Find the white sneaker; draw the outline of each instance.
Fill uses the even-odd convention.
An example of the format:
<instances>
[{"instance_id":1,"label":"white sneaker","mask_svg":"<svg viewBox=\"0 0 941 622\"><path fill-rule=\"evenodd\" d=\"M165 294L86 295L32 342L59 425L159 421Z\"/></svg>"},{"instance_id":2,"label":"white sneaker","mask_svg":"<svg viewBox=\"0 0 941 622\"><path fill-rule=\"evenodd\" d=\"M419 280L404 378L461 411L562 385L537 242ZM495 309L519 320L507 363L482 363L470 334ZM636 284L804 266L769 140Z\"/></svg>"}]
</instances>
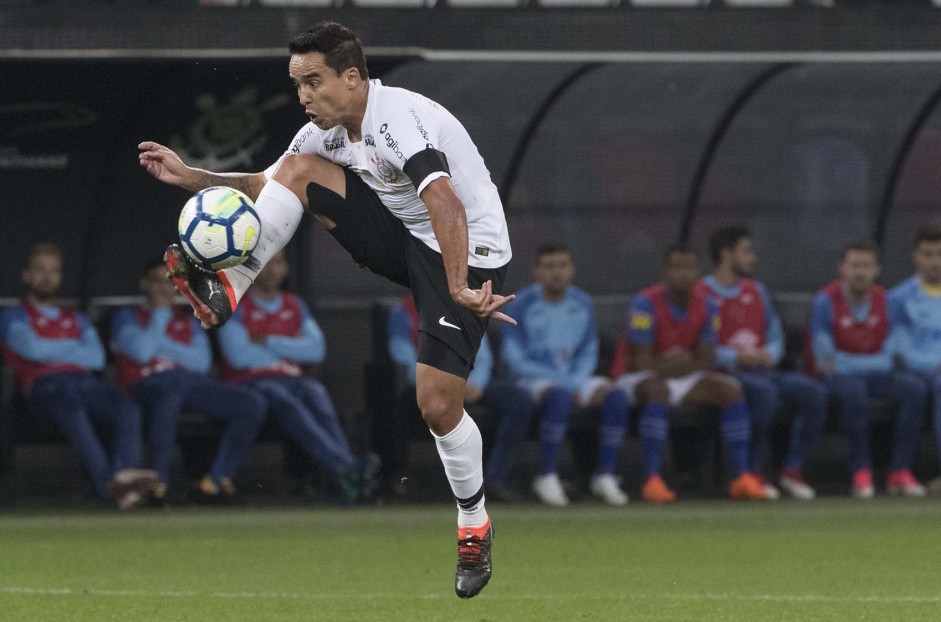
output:
<instances>
[{"instance_id":1,"label":"white sneaker","mask_svg":"<svg viewBox=\"0 0 941 622\"><path fill-rule=\"evenodd\" d=\"M802 500L813 500L816 496L816 491L803 480L790 477L786 475L782 475L779 480L779 484L783 490L787 492L791 497Z\"/></svg>"},{"instance_id":2,"label":"white sneaker","mask_svg":"<svg viewBox=\"0 0 941 622\"><path fill-rule=\"evenodd\" d=\"M781 497L781 493L779 489L769 482L764 482L762 486L767 500L777 500Z\"/></svg>"},{"instance_id":3,"label":"white sneaker","mask_svg":"<svg viewBox=\"0 0 941 622\"><path fill-rule=\"evenodd\" d=\"M602 474L593 476L590 483L590 489L593 494L609 505L619 506L623 506L627 504L629 499L620 487L618 480L613 474Z\"/></svg>"},{"instance_id":4,"label":"white sneaker","mask_svg":"<svg viewBox=\"0 0 941 622\"><path fill-rule=\"evenodd\" d=\"M557 473L551 473L535 477L532 483L532 489L539 501L545 504L558 507L569 506L569 500L563 488Z\"/></svg>"},{"instance_id":5,"label":"white sneaker","mask_svg":"<svg viewBox=\"0 0 941 622\"><path fill-rule=\"evenodd\" d=\"M875 491L874 486L870 485L864 485L862 486L853 486L851 489L851 494L854 498L859 499L871 499L875 496Z\"/></svg>"}]
</instances>

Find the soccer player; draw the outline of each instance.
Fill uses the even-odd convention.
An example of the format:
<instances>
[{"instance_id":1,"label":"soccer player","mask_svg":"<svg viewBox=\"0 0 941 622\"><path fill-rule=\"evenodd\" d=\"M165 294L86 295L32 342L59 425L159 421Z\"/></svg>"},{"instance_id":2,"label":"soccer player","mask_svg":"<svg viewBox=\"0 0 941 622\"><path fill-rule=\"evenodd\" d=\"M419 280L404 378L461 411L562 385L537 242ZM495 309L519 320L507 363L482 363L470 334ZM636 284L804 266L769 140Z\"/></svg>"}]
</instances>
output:
<instances>
[{"instance_id":1,"label":"soccer player","mask_svg":"<svg viewBox=\"0 0 941 622\"><path fill-rule=\"evenodd\" d=\"M856 498L867 499L874 495L870 455L870 397L892 399L897 405L891 465L886 487L889 493L923 497L927 491L915 478L910 470L925 412L928 384L916 374L892 369L900 332L892 330L886 292L876 281L880 271L878 248L870 242L858 242L844 247L839 268L839 279L826 286L815 297L812 308L811 327L812 365L823 378L830 392L838 400L841 421L848 438L850 467L852 474L851 494Z\"/></svg>"},{"instance_id":2,"label":"soccer player","mask_svg":"<svg viewBox=\"0 0 941 622\"><path fill-rule=\"evenodd\" d=\"M8 308L0 318L0 338L4 346L6 362L13 370L20 394L24 397L28 408L38 416L52 419L78 451L98 494L105 499L113 499L122 511L141 505L158 478L155 472L139 468L141 448L141 422L139 408L116 387L92 374L105 366L105 351L95 328L84 314L57 303L57 295L62 279L62 254L57 245L41 242L30 250L22 277L28 291L19 306ZM113 454L109 457L95 430L96 425L109 427L113 432Z\"/></svg>"},{"instance_id":3,"label":"soccer player","mask_svg":"<svg viewBox=\"0 0 941 622\"><path fill-rule=\"evenodd\" d=\"M335 476L343 504L350 505L370 496L379 466L374 455L358 459L352 452L338 415L326 388L306 372L309 366L322 363L326 353L324 336L305 303L297 296L279 290L290 268L283 250L275 254L256 278L254 285L232 318L218 331L223 359L220 371L223 379L243 384L261 393L267 402L269 412L274 420L307 455Z\"/></svg>"},{"instance_id":4,"label":"soccer player","mask_svg":"<svg viewBox=\"0 0 941 622\"><path fill-rule=\"evenodd\" d=\"M494 411L500 419L484 470L485 482L490 497L497 500L513 501L519 497L508 487L507 479L512 461L528 433L535 410L535 405L528 392L512 383L492 377L494 359L486 334L478 351L473 370L468 377L465 389L464 405L480 403ZM417 354L419 319L413 296L408 293L390 312L388 319L388 346L391 359L408 370L408 381L414 388Z\"/></svg>"},{"instance_id":5,"label":"soccer player","mask_svg":"<svg viewBox=\"0 0 941 622\"><path fill-rule=\"evenodd\" d=\"M539 434L540 450L540 467L531 487L540 501L552 506L566 506L569 502L558 475L558 461L574 407L600 407L599 445L598 466L590 481L591 492L608 504L621 506L629 502L615 474L628 424L629 408L625 395L604 376L595 375L599 353L599 339L594 308L590 296L572 284L575 269L569 248L563 244L547 243L539 246L534 273L537 282L522 289L506 310L520 321L517 325L503 324L502 357L519 384L527 389L540 406Z\"/></svg>"},{"instance_id":6,"label":"soccer player","mask_svg":"<svg viewBox=\"0 0 941 622\"><path fill-rule=\"evenodd\" d=\"M616 380L632 402L641 402L653 396L656 403L703 405L721 407L721 431L730 460L732 478L728 492L733 499L758 500L767 498L763 483L749 469L750 423L741 385L734 377L714 370L714 348L720 324L716 303L695 287L700 275L698 257L687 245L679 243L669 247L664 255L664 281L643 290L632 299L628 321L627 354L620 357L627 360L628 373L621 374ZM646 409L640 426L647 478L645 485L662 484L661 469L663 449L669 426L667 408Z\"/></svg>"},{"instance_id":7,"label":"soccer player","mask_svg":"<svg viewBox=\"0 0 941 622\"><path fill-rule=\"evenodd\" d=\"M784 398L796 407L791 429L789 446L779 480L780 486L794 498L809 500L816 496L815 490L805 482L802 472L805 457L818 438L826 422L828 404L826 387L819 381L804 374L775 369L784 355L785 343L782 325L764 283L751 279L756 257L749 230L740 226L727 226L713 231L708 242L714 267L713 273L698 282L697 289L713 299L719 306L721 327L717 336L715 365L719 368L730 372L741 382L751 418L751 471L759 476L766 469L768 432L775 413ZM771 483L765 483L766 494L773 499L780 494Z\"/></svg>"},{"instance_id":8,"label":"soccer player","mask_svg":"<svg viewBox=\"0 0 941 622\"><path fill-rule=\"evenodd\" d=\"M913 254L916 274L892 289L889 294L890 314L893 324L899 332L898 355L906 369L921 375L930 383L932 408L932 422L939 452L941 456L941 227L923 227L917 232ZM941 488L941 478L936 478L929 486L933 491Z\"/></svg>"},{"instance_id":9,"label":"soccer player","mask_svg":"<svg viewBox=\"0 0 941 622\"><path fill-rule=\"evenodd\" d=\"M149 455L160 480L152 490L151 502L157 506L165 504L174 449L178 417L184 411L221 422L225 425L218 451L209 471L200 481L196 490L197 499L212 502L230 502L237 498L233 478L265 419L267 404L256 392L224 383L207 375L212 365L212 354L208 338L191 314L173 307L174 287L165 277L166 269L161 259L149 264L141 277L140 286L145 296L145 304L120 308L112 319L112 350L115 354L119 384L142 406L146 424Z\"/></svg>"},{"instance_id":10,"label":"soccer player","mask_svg":"<svg viewBox=\"0 0 941 622\"><path fill-rule=\"evenodd\" d=\"M309 209L361 266L413 290L420 317L419 351L416 377L418 406L433 435L458 506L458 560L454 589L460 598L474 597L491 577L492 530L484 499L480 431L463 409L464 388L489 317L513 321L497 310L512 298L498 295L512 253L500 197L480 154L461 123L440 105L418 94L369 79L361 44L352 31L336 23L322 22L291 40L289 73L310 122L297 133L285 155L263 172L251 174L218 174L186 166L172 150L153 142L141 143L140 163L159 180L194 191L217 184L236 187L255 199L262 225L258 246L244 265L215 273L199 270L173 245L167 252L169 273L207 326L227 321L260 269L292 236L305 209Z\"/></svg>"}]
</instances>

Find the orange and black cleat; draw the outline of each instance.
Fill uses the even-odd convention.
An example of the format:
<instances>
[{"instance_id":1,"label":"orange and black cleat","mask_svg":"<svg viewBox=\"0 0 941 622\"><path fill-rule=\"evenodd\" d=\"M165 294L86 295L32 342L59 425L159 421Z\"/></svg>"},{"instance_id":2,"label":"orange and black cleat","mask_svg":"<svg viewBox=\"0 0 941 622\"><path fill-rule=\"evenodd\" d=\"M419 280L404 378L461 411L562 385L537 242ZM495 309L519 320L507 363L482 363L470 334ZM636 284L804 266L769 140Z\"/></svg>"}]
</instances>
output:
<instances>
[{"instance_id":1,"label":"orange and black cleat","mask_svg":"<svg viewBox=\"0 0 941 622\"><path fill-rule=\"evenodd\" d=\"M178 245L172 244L165 251L164 260L167 270L167 278L171 280L178 291L188 302L204 328L218 327L225 323L232 315L237 304L234 294L223 273L206 270L192 261Z\"/></svg>"},{"instance_id":2,"label":"orange and black cleat","mask_svg":"<svg viewBox=\"0 0 941 622\"><path fill-rule=\"evenodd\" d=\"M461 598L468 599L477 595L488 583L492 575L491 552L493 533L492 522L488 519L486 524L481 527L458 527L458 561L455 579L455 593Z\"/></svg>"},{"instance_id":3,"label":"orange and black cleat","mask_svg":"<svg viewBox=\"0 0 941 622\"><path fill-rule=\"evenodd\" d=\"M753 473L745 472L740 475L729 484L729 494L732 499L743 500L765 500L768 498L761 480Z\"/></svg>"}]
</instances>

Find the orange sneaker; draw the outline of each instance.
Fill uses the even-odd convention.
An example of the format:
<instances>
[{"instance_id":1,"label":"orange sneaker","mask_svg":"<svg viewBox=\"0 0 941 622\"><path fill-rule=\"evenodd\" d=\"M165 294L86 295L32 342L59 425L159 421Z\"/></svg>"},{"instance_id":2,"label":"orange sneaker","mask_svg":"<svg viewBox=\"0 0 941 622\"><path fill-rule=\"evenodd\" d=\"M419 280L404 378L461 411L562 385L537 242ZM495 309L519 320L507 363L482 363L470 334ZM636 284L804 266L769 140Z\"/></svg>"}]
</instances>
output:
<instances>
[{"instance_id":1,"label":"orange sneaker","mask_svg":"<svg viewBox=\"0 0 941 622\"><path fill-rule=\"evenodd\" d=\"M768 498L760 479L750 472L744 472L729 484L729 494L732 499L749 500L764 500Z\"/></svg>"},{"instance_id":2,"label":"orange sneaker","mask_svg":"<svg viewBox=\"0 0 941 622\"><path fill-rule=\"evenodd\" d=\"M659 475L653 473L646 481L642 489L642 498L646 501L653 503L669 503L676 500L676 495L665 483Z\"/></svg>"}]
</instances>

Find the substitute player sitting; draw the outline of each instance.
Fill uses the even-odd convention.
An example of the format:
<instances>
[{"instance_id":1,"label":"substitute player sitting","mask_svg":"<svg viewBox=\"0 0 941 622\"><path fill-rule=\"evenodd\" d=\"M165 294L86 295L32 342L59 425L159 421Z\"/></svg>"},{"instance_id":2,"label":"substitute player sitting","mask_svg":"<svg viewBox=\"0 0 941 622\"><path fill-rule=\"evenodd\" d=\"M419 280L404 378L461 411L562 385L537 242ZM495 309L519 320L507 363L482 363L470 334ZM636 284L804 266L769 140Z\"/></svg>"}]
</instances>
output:
<instances>
[{"instance_id":1,"label":"substitute player sitting","mask_svg":"<svg viewBox=\"0 0 941 622\"><path fill-rule=\"evenodd\" d=\"M697 289L713 299L719 307L721 327L717 336L716 366L734 375L742 384L751 418L752 451L751 456L751 470L759 476L767 467L767 444L771 424L783 398L795 407L788 448L779 482L782 488L795 498L809 500L816 496L815 490L805 482L802 471L804 459L819 437L827 417L827 389L820 381L802 373L777 369L786 349L782 324L764 284L752 278L756 257L750 232L743 226L728 226L713 230L709 240L710 252L714 265L713 273L699 281ZM771 483L765 483L766 494L773 499L780 495Z\"/></svg>"},{"instance_id":2,"label":"substitute player sitting","mask_svg":"<svg viewBox=\"0 0 941 622\"><path fill-rule=\"evenodd\" d=\"M594 374L598 365L599 341L594 307L589 295L572 285L575 269L569 248L563 244L547 243L537 248L537 260L534 272L537 282L517 292L516 299L506 310L519 320L519 325L503 325L502 356L519 385L527 389L540 406L539 434L540 448L540 467L531 487L541 502L556 506L567 506L569 502L558 475L558 462L574 408L600 407L598 463L590 483L591 492L608 504L621 506L629 502L616 477L617 464L628 425L629 409L625 396L606 377Z\"/></svg>"},{"instance_id":3,"label":"substitute player sitting","mask_svg":"<svg viewBox=\"0 0 941 622\"><path fill-rule=\"evenodd\" d=\"M184 410L192 415L225 423L218 450L209 471L198 484L196 495L199 500L214 502L231 502L236 496L234 477L265 419L267 405L263 398L250 390L226 384L208 375L213 363L209 340L192 315L172 306L175 289L165 277L165 267L161 260L148 265L139 283L145 297L144 304L120 308L112 319L112 349L116 358L119 384L139 403L143 411L151 462L160 477L150 500L157 505L165 504L174 452L178 419Z\"/></svg>"},{"instance_id":4,"label":"substitute player sitting","mask_svg":"<svg viewBox=\"0 0 941 622\"><path fill-rule=\"evenodd\" d=\"M698 257L685 244L674 244L664 254L664 281L641 291L632 301L628 321L628 371L616 380L633 402L639 394L654 395L662 393L659 383L665 383L670 404L717 406L721 409L721 431L729 457L732 477L728 492L733 499L759 500L767 497L760 479L749 471L750 423L740 383L733 377L713 370L716 337L720 321L715 303L694 287L700 275ZM650 464L659 466L669 425L665 408L657 411L664 419L656 426L651 421L641 427L648 478L661 476Z\"/></svg>"},{"instance_id":5,"label":"substitute player sitting","mask_svg":"<svg viewBox=\"0 0 941 622\"><path fill-rule=\"evenodd\" d=\"M900 333L892 330L885 288L875 283L880 271L878 248L868 241L845 246L839 267L839 279L830 283L814 297L811 322L812 367L820 374L831 393L838 400L840 417L849 445L849 464L852 474L852 496L863 499L872 498L874 491L870 453L870 399L874 397L892 400L897 406L891 463L887 484L888 493L917 497L926 495L926 490L915 478L910 469L914 460L918 437L924 419L928 392L926 381L916 374L894 369L894 360Z\"/></svg>"},{"instance_id":6,"label":"substitute player sitting","mask_svg":"<svg viewBox=\"0 0 941 622\"><path fill-rule=\"evenodd\" d=\"M167 250L168 272L207 326L226 322L262 267L292 236L305 209L309 209L359 265L413 290L420 316L419 351L416 378L419 408L433 435L458 506L458 559L454 590L462 598L474 597L491 578L492 529L484 498L481 435L475 423L463 410L464 385L490 317L512 321L497 310L511 298L498 295L512 252L500 197L479 152L462 124L442 106L418 94L369 79L362 47L354 32L336 23L322 22L291 40L289 74L309 122L294 136L285 155L263 172L219 174L186 166L172 150L153 142L140 143L140 164L158 179L194 192L213 185L233 186L255 199L263 230L253 256L241 266L215 273L200 270L175 246Z\"/></svg>"}]
</instances>

